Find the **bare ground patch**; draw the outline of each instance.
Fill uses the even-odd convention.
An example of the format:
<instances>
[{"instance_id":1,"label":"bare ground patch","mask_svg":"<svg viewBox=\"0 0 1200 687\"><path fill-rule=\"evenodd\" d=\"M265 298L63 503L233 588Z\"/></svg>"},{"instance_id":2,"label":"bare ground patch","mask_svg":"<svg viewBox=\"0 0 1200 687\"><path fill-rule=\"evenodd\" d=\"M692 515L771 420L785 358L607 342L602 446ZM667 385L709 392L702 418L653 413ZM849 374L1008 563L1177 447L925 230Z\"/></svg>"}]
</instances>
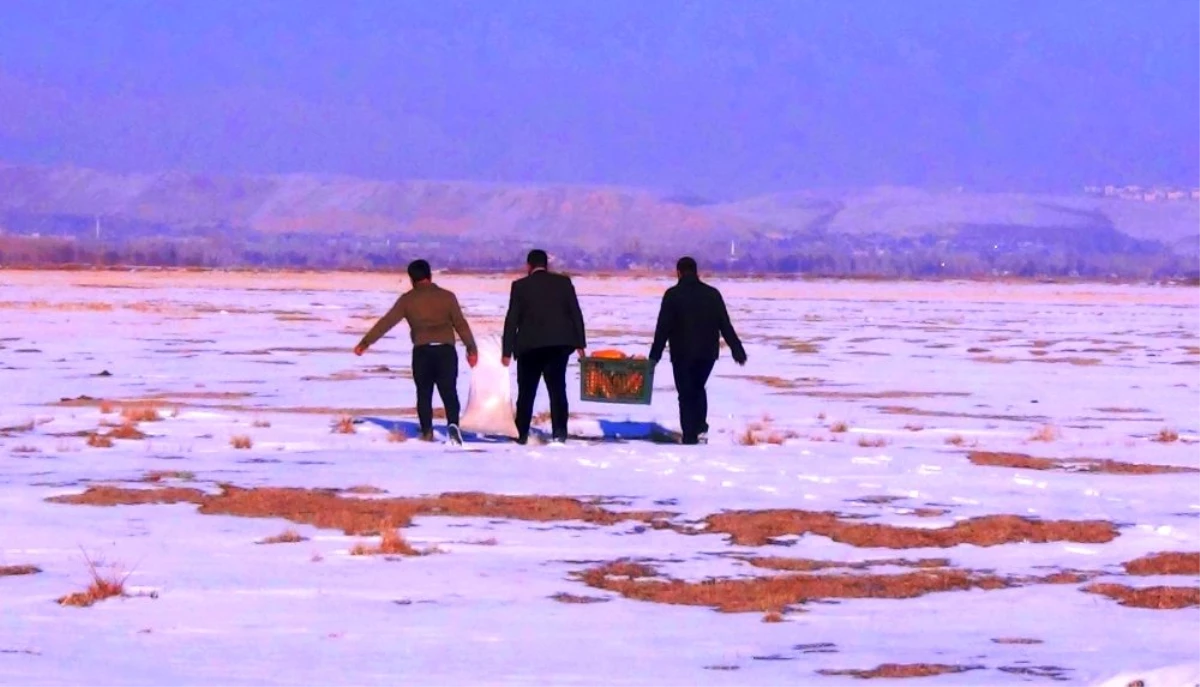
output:
<instances>
[{"instance_id":1,"label":"bare ground patch","mask_svg":"<svg viewBox=\"0 0 1200 687\"><path fill-rule=\"evenodd\" d=\"M1178 466L1130 463L1109 459L1079 458L1064 459L1037 457L1019 453L984 451L971 451L968 455L969 460L973 465L1047 471L1051 470L1056 471L1132 475L1191 473L1200 472L1200 469Z\"/></svg>"},{"instance_id":2,"label":"bare ground patch","mask_svg":"<svg viewBox=\"0 0 1200 687\"><path fill-rule=\"evenodd\" d=\"M1040 543L1062 541L1081 543L1105 543L1117 538L1117 529L1113 523L1106 521L1044 521L1013 515L990 515L959 521L948 527L934 529L912 528L848 521L833 513L783 509L755 511L733 511L708 516L703 522L707 527L701 530L679 530L691 534L725 533L729 535L732 543L745 546L764 546L774 538L787 535L815 534L857 547L902 549L907 548L947 548L963 544L994 546L1015 542L1031 542Z\"/></svg>"}]
</instances>

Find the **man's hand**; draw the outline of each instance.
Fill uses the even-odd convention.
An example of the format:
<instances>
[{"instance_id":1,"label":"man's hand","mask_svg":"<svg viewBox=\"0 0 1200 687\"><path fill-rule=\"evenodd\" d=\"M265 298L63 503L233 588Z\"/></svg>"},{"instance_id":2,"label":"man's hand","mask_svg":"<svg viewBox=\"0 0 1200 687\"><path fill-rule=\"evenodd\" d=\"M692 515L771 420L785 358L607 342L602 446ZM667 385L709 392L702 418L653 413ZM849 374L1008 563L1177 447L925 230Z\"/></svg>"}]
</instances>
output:
<instances>
[{"instance_id":1,"label":"man's hand","mask_svg":"<svg viewBox=\"0 0 1200 687\"><path fill-rule=\"evenodd\" d=\"M508 367L510 366L511 358L508 356L503 356L501 360L503 366Z\"/></svg>"},{"instance_id":2,"label":"man's hand","mask_svg":"<svg viewBox=\"0 0 1200 687\"><path fill-rule=\"evenodd\" d=\"M366 352L366 347L361 345L357 345L353 351L356 356L361 356Z\"/></svg>"},{"instance_id":3,"label":"man's hand","mask_svg":"<svg viewBox=\"0 0 1200 687\"><path fill-rule=\"evenodd\" d=\"M740 366L745 366L747 362L747 357L744 355L734 357L736 363Z\"/></svg>"},{"instance_id":4,"label":"man's hand","mask_svg":"<svg viewBox=\"0 0 1200 687\"><path fill-rule=\"evenodd\" d=\"M582 360L586 355L586 349L584 348L580 348L576 350L578 358Z\"/></svg>"},{"instance_id":5,"label":"man's hand","mask_svg":"<svg viewBox=\"0 0 1200 687\"><path fill-rule=\"evenodd\" d=\"M478 353L467 353L467 360L469 367L473 368L477 366L478 360Z\"/></svg>"}]
</instances>

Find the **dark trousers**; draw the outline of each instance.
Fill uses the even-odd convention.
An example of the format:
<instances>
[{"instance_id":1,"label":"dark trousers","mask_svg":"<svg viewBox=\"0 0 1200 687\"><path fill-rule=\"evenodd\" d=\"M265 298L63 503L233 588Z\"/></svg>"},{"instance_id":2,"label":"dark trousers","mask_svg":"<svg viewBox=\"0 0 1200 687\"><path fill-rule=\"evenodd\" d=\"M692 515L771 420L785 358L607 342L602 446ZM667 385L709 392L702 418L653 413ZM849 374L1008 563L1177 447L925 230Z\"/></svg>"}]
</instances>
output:
<instances>
[{"instance_id":1,"label":"dark trousers","mask_svg":"<svg viewBox=\"0 0 1200 687\"><path fill-rule=\"evenodd\" d=\"M684 443L696 443L699 435L708 431L707 415L708 411L706 385L716 361L709 359L694 359L676 360L672 359L672 365L679 402L681 432Z\"/></svg>"},{"instance_id":2,"label":"dark trousers","mask_svg":"<svg viewBox=\"0 0 1200 687\"><path fill-rule=\"evenodd\" d=\"M566 440L569 406L566 389L566 370L574 348L554 346L532 349L521 353L517 359L518 396L516 407L516 424L519 438L524 439L528 437L532 420L534 402L540 381L544 380L550 400L552 436L557 439Z\"/></svg>"},{"instance_id":3,"label":"dark trousers","mask_svg":"<svg viewBox=\"0 0 1200 687\"><path fill-rule=\"evenodd\" d=\"M432 399L435 386L443 403L448 424L455 425L459 424L460 405L457 392L458 360L456 347L449 345L422 345L414 347L412 355L412 371L417 393L417 410L421 432L427 434L432 432L433 423Z\"/></svg>"}]
</instances>

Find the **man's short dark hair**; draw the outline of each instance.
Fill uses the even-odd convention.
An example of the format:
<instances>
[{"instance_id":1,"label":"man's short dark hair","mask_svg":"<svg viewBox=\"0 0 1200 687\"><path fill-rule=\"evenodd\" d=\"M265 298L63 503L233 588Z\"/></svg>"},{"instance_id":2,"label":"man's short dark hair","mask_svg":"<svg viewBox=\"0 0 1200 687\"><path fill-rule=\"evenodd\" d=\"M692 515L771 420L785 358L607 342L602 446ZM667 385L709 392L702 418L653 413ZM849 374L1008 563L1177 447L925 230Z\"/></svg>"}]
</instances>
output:
<instances>
[{"instance_id":1,"label":"man's short dark hair","mask_svg":"<svg viewBox=\"0 0 1200 687\"><path fill-rule=\"evenodd\" d=\"M547 268L549 261L548 254L543 249L534 249L529 252L527 256L527 265L534 268Z\"/></svg>"},{"instance_id":2,"label":"man's short dark hair","mask_svg":"<svg viewBox=\"0 0 1200 687\"><path fill-rule=\"evenodd\" d=\"M683 275L696 275L698 272L698 266L696 261L694 258L685 256L679 259L676 266L679 273Z\"/></svg>"},{"instance_id":3,"label":"man's short dark hair","mask_svg":"<svg viewBox=\"0 0 1200 687\"><path fill-rule=\"evenodd\" d=\"M432 275L430 264L425 259L418 259L409 263L407 270L408 275L413 282L418 282L431 279Z\"/></svg>"}]
</instances>

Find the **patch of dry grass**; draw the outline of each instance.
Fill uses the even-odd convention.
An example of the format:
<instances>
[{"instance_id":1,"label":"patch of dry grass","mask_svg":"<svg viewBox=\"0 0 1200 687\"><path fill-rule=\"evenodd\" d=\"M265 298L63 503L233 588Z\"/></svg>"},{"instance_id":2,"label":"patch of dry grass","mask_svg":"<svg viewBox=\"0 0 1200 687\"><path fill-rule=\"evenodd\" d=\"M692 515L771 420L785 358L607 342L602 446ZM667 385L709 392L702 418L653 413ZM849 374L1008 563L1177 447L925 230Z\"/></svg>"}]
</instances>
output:
<instances>
[{"instance_id":1,"label":"patch of dry grass","mask_svg":"<svg viewBox=\"0 0 1200 687\"><path fill-rule=\"evenodd\" d=\"M858 439L857 444L859 447L866 448L881 448L889 445L890 441L886 438L881 436L875 437L863 436Z\"/></svg>"},{"instance_id":2,"label":"patch of dry grass","mask_svg":"<svg viewBox=\"0 0 1200 687\"><path fill-rule=\"evenodd\" d=\"M270 422L266 420L260 419L255 419L252 423L252 427L262 429L269 428L272 426Z\"/></svg>"},{"instance_id":3,"label":"patch of dry grass","mask_svg":"<svg viewBox=\"0 0 1200 687\"><path fill-rule=\"evenodd\" d=\"M194 481L195 477L195 473L188 471L164 471L157 470L148 472L141 481L149 483L160 483L166 480Z\"/></svg>"},{"instance_id":4,"label":"patch of dry grass","mask_svg":"<svg viewBox=\"0 0 1200 687\"><path fill-rule=\"evenodd\" d=\"M945 439L945 443L949 445L956 446L962 446L966 444L966 439L961 435L955 434Z\"/></svg>"},{"instance_id":5,"label":"patch of dry grass","mask_svg":"<svg viewBox=\"0 0 1200 687\"><path fill-rule=\"evenodd\" d=\"M349 554L358 556L365 555L386 555L419 556L435 552L433 549L422 551L411 546L402 536L390 521L385 521L380 525L381 539L380 544L374 547L361 543L356 544L351 550Z\"/></svg>"},{"instance_id":6,"label":"patch of dry grass","mask_svg":"<svg viewBox=\"0 0 1200 687\"><path fill-rule=\"evenodd\" d=\"M976 665L922 664L883 664L871 669L820 669L816 673L827 676L845 676L863 679L895 679L929 677L951 674L955 674L984 669L984 666Z\"/></svg>"},{"instance_id":7,"label":"patch of dry grass","mask_svg":"<svg viewBox=\"0 0 1200 687\"><path fill-rule=\"evenodd\" d=\"M798 395L827 399L844 400L870 400L916 398L962 398L969 397L971 393L963 392L907 391L901 390L869 391L813 390L801 392Z\"/></svg>"},{"instance_id":8,"label":"patch of dry grass","mask_svg":"<svg viewBox=\"0 0 1200 687\"><path fill-rule=\"evenodd\" d=\"M40 453L41 449L32 446L24 445L20 445L10 449L11 453L18 454L29 454Z\"/></svg>"},{"instance_id":9,"label":"patch of dry grass","mask_svg":"<svg viewBox=\"0 0 1200 687\"><path fill-rule=\"evenodd\" d=\"M115 412L115 406L111 402L107 401L102 401L99 406L99 410L101 414L111 414Z\"/></svg>"},{"instance_id":10,"label":"patch of dry grass","mask_svg":"<svg viewBox=\"0 0 1200 687\"><path fill-rule=\"evenodd\" d=\"M364 495L377 495L387 493L384 489L369 485L354 485L344 490L345 493Z\"/></svg>"},{"instance_id":11,"label":"patch of dry grass","mask_svg":"<svg viewBox=\"0 0 1200 687\"><path fill-rule=\"evenodd\" d=\"M782 342L779 347L789 352L801 354L812 354L819 353L821 349L817 344L823 340L827 339L818 338L809 340L791 339L787 339Z\"/></svg>"},{"instance_id":12,"label":"patch of dry grass","mask_svg":"<svg viewBox=\"0 0 1200 687\"><path fill-rule=\"evenodd\" d=\"M1010 364L1016 362L1018 358L991 355L973 357L971 360L975 362L994 364Z\"/></svg>"},{"instance_id":13,"label":"patch of dry grass","mask_svg":"<svg viewBox=\"0 0 1200 687\"><path fill-rule=\"evenodd\" d=\"M883 414L967 419L1020 422L1045 422L1046 418L1038 416L1027 416L1000 414L958 412L921 409L909 406L887 405L874 406Z\"/></svg>"},{"instance_id":14,"label":"patch of dry grass","mask_svg":"<svg viewBox=\"0 0 1200 687\"><path fill-rule=\"evenodd\" d=\"M34 420L28 420L30 421L17 425L0 428L0 434L7 435L15 433L24 433L33 431L36 428L37 424Z\"/></svg>"},{"instance_id":15,"label":"patch of dry grass","mask_svg":"<svg viewBox=\"0 0 1200 687\"><path fill-rule=\"evenodd\" d=\"M1169 428L1164 428L1159 431L1159 433L1152 438L1152 441L1159 443L1172 443L1178 441L1180 437L1177 431Z\"/></svg>"},{"instance_id":16,"label":"patch of dry grass","mask_svg":"<svg viewBox=\"0 0 1200 687\"><path fill-rule=\"evenodd\" d=\"M93 433L88 436L86 443L89 447L98 448L110 448L114 446L114 441L109 436L96 433Z\"/></svg>"},{"instance_id":17,"label":"patch of dry grass","mask_svg":"<svg viewBox=\"0 0 1200 687\"><path fill-rule=\"evenodd\" d=\"M549 598L562 603L575 604L589 604L609 602L611 598L578 595L567 593L556 593Z\"/></svg>"},{"instance_id":18,"label":"patch of dry grass","mask_svg":"<svg viewBox=\"0 0 1200 687\"><path fill-rule=\"evenodd\" d=\"M271 544L298 543L308 541L308 538L301 535L294 530L289 528L277 535L271 536L257 542L259 544Z\"/></svg>"},{"instance_id":19,"label":"patch of dry grass","mask_svg":"<svg viewBox=\"0 0 1200 687\"><path fill-rule=\"evenodd\" d=\"M1127 562L1123 566L1127 574L1139 576L1166 575L1200 575L1200 552L1161 552L1152 554Z\"/></svg>"},{"instance_id":20,"label":"patch of dry grass","mask_svg":"<svg viewBox=\"0 0 1200 687\"><path fill-rule=\"evenodd\" d=\"M338 434L352 434L356 433L356 428L354 424L354 418L349 415L341 415L333 422L332 432Z\"/></svg>"},{"instance_id":21,"label":"patch of dry grass","mask_svg":"<svg viewBox=\"0 0 1200 687\"><path fill-rule=\"evenodd\" d=\"M1043 357L1031 360L1031 362L1054 364L1067 364L1075 366L1093 366L1100 365L1103 361L1097 358L1090 358L1075 356L1067 356L1065 357Z\"/></svg>"},{"instance_id":22,"label":"patch of dry grass","mask_svg":"<svg viewBox=\"0 0 1200 687\"><path fill-rule=\"evenodd\" d=\"M1061 430L1052 424L1044 424L1029 437L1029 441L1044 442L1053 442L1062 438Z\"/></svg>"},{"instance_id":23,"label":"patch of dry grass","mask_svg":"<svg viewBox=\"0 0 1200 687\"><path fill-rule=\"evenodd\" d=\"M190 502L196 504L202 514L265 518L282 518L295 523L326 529L338 529L349 535L375 535L380 523L386 520L402 527L408 525L416 516L478 517L539 522L578 521L605 526L634 520L661 528L667 524L656 524L674 514L660 511L612 511L574 498L558 496L512 496L472 492L443 494L438 496L365 499L339 496L337 489L306 489L263 487L249 489L223 484L219 494L208 494L198 489L175 487L152 489L136 489L107 486L90 486L82 493L47 498L50 503L103 506Z\"/></svg>"},{"instance_id":24,"label":"patch of dry grass","mask_svg":"<svg viewBox=\"0 0 1200 687\"><path fill-rule=\"evenodd\" d=\"M0 577L13 576L21 576L35 574L42 572L40 568L30 565L8 565L6 566L0 566Z\"/></svg>"},{"instance_id":25,"label":"patch of dry grass","mask_svg":"<svg viewBox=\"0 0 1200 687\"><path fill-rule=\"evenodd\" d=\"M1175 610L1200 606L1200 587L1178 587L1160 586L1141 588L1135 588L1119 584L1105 583L1096 583L1085 587L1083 591L1108 597L1122 606L1158 610Z\"/></svg>"},{"instance_id":26,"label":"patch of dry grass","mask_svg":"<svg viewBox=\"0 0 1200 687\"><path fill-rule=\"evenodd\" d=\"M113 439L132 440L142 440L149 436L140 431L133 422L128 420L109 431L108 436Z\"/></svg>"},{"instance_id":27,"label":"patch of dry grass","mask_svg":"<svg viewBox=\"0 0 1200 687\"><path fill-rule=\"evenodd\" d=\"M789 558L771 556L767 557L744 557L739 559L755 567L772 570L791 572L813 572L831 569L865 570L874 567L902 567L922 569L939 568L946 568L950 566L950 559L942 558L918 559L876 559L861 561L841 561Z\"/></svg>"},{"instance_id":28,"label":"patch of dry grass","mask_svg":"<svg viewBox=\"0 0 1200 687\"><path fill-rule=\"evenodd\" d=\"M743 431L735 437L736 443L743 446L754 446L766 444L773 445L782 445L790 439L798 438L799 434L795 431L775 429L771 427L771 420L768 415L763 421L749 423Z\"/></svg>"},{"instance_id":29,"label":"patch of dry grass","mask_svg":"<svg viewBox=\"0 0 1200 687\"><path fill-rule=\"evenodd\" d=\"M1132 475L1191 473L1200 472L1200 469L1178 466L1130 463L1108 459L1078 458L1061 459L1036 457L1018 453L985 451L973 451L968 454L968 460L975 465L984 466L1037 470L1049 470L1075 472Z\"/></svg>"},{"instance_id":30,"label":"patch of dry grass","mask_svg":"<svg viewBox=\"0 0 1200 687\"><path fill-rule=\"evenodd\" d=\"M777 376L757 375L752 375L741 378L767 386L771 388L789 390L797 388L802 385L795 381L782 378Z\"/></svg>"},{"instance_id":31,"label":"patch of dry grass","mask_svg":"<svg viewBox=\"0 0 1200 687\"><path fill-rule=\"evenodd\" d=\"M1016 542L1042 543L1064 541L1079 543L1106 543L1116 538L1118 530L1111 522L1099 520L1037 520L1015 515L988 515L957 521L949 527L930 529L865 523L842 518L831 512L780 509L768 510L729 511L707 516L703 521L704 528L696 530L677 529L685 534L706 534L721 533L729 535L731 543L742 546L763 546L780 536L813 534L856 547L904 549L909 548L947 548L963 544L987 547Z\"/></svg>"},{"instance_id":32,"label":"patch of dry grass","mask_svg":"<svg viewBox=\"0 0 1200 687\"><path fill-rule=\"evenodd\" d=\"M1059 584L1078 583L1086 577L1058 574L1042 577L1006 577L964 570L939 568L892 574L814 574L806 573L725 579L712 578L694 582L664 577L641 563L631 571L625 561L618 561L571 573L589 587L616 593L630 599L665 604L709 607L727 613L752 612L781 614L794 607L808 602L831 599L875 598L903 599L916 598L929 594L977 589L986 590L1002 589L1037 584Z\"/></svg>"},{"instance_id":33,"label":"patch of dry grass","mask_svg":"<svg viewBox=\"0 0 1200 687\"><path fill-rule=\"evenodd\" d=\"M837 421L829 426L829 431L833 433L846 433L849 429L849 425L844 421Z\"/></svg>"},{"instance_id":34,"label":"patch of dry grass","mask_svg":"<svg viewBox=\"0 0 1200 687\"><path fill-rule=\"evenodd\" d=\"M151 405L130 405L121 408L121 417L131 423L160 421L163 419L157 406Z\"/></svg>"},{"instance_id":35,"label":"patch of dry grass","mask_svg":"<svg viewBox=\"0 0 1200 687\"><path fill-rule=\"evenodd\" d=\"M252 438L246 435L236 435L230 438L230 445L235 449L243 450L252 448L253 444Z\"/></svg>"},{"instance_id":36,"label":"patch of dry grass","mask_svg":"<svg viewBox=\"0 0 1200 687\"><path fill-rule=\"evenodd\" d=\"M76 607L89 607L100 601L110 598L125 596L125 583L132 571L123 574L119 573L101 573L95 563L85 555L91 580L87 588L81 592L71 593L56 600L60 605Z\"/></svg>"}]
</instances>

